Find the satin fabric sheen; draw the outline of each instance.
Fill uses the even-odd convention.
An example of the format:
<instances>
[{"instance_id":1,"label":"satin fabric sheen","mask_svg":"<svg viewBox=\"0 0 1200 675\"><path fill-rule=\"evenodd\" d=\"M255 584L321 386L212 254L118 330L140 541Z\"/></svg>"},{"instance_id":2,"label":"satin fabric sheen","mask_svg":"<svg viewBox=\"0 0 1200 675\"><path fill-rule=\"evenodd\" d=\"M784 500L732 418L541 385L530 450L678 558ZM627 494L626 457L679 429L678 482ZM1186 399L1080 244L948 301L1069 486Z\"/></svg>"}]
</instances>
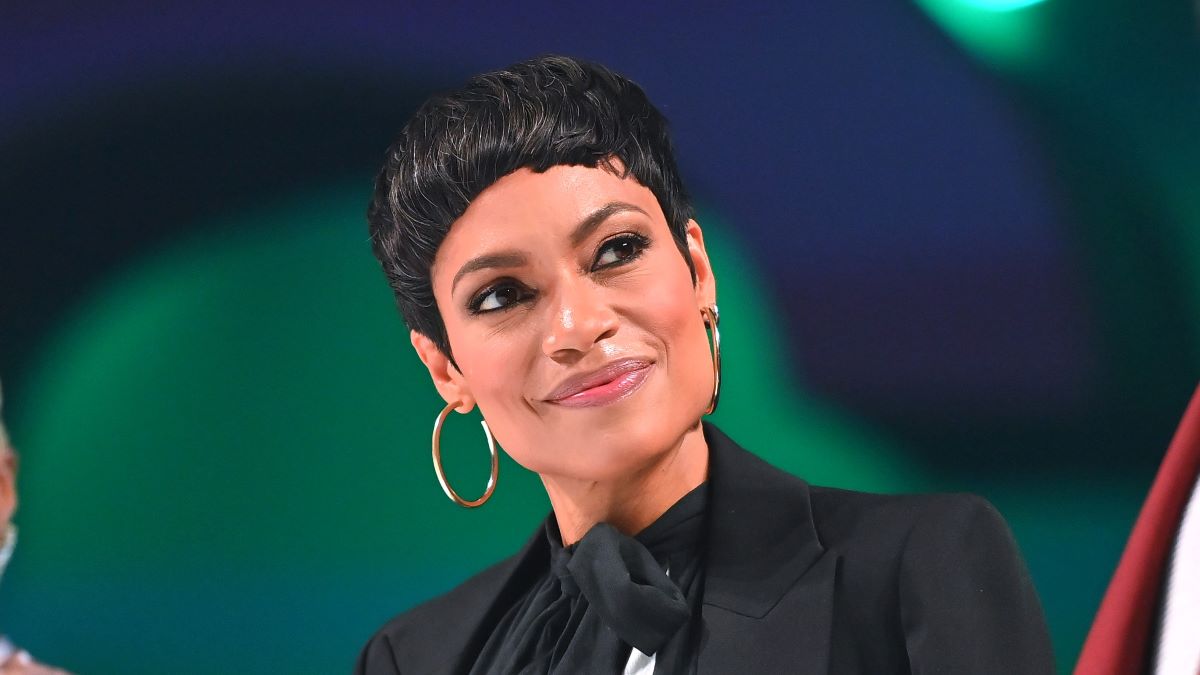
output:
<instances>
[{"instance_id":1,"label":"satin fabric sheen","mask_svg":"<svg viewBox=\"0 0 1200 675\"><path fill-rule=\"evenodd\" d=\"M634 537L624 535L606 523L597 524L576 544L564 549L553 514L546 520L545 533L550 545L550 566L544 577L506 613L486 643L471 671L472 675L495 673L527 675L538 674L621 673L634 647L647 654L655 654L655 674L692 672L695 664L696 619L700 614L703 568L701 556L707 500L707 484L703 484L678 501L656 521Z\"/></svg>"}]
</instances>

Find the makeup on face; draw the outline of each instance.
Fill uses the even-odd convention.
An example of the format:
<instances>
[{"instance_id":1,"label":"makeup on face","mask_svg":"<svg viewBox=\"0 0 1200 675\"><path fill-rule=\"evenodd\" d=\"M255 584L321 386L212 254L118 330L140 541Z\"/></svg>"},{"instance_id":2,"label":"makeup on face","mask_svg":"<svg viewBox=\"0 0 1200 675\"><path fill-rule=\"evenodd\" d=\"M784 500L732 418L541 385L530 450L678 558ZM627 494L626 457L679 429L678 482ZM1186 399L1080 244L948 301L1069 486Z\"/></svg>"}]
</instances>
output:
<instances>
[{"instance_id":1,"label":"makeup on face","mask_svg":"<svg viewBox=\"0 0 1200 675\"><path fill-rule=\"evenodd\" d=\"M634 179L597 168L558 165L543 172L517 170L483 191L453 225L439 249L433 271L434 289L458 367L447 375L477 404L502 448L524 467L542 474L597 480L638 470L697 424L712 394L710 347L699 310L711 279L698 226L689 223L687 256L683 256L654 194ZM698 271L699 282L693 279L689 261Z\"/></svg>"},{"instance_id":2,"label":"makeup on face","mask_svg":"<svg viewBox=\"0 0 1200 675\"><path fill-rule=\"evenodd\" d=\"M546 397L546 402L565 407L588 407L608 405L624 399L636 392L650 375L654 364L648 359L627 358L614 361L592 372L575 375L568 378Z\"/></svg>"}]
</instances>

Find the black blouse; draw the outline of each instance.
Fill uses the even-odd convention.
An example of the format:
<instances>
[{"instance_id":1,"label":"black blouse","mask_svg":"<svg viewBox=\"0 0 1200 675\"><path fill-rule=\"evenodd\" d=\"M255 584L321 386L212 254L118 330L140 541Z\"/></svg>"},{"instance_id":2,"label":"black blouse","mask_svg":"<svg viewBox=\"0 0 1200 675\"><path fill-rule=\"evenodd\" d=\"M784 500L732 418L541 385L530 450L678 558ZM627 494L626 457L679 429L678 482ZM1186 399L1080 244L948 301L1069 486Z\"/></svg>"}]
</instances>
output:
<instances>
[{"instance_id":1,"label":"black blouse","mask_svg":"<svg viewBox=\"0 0 1200 675\"><path fill-rule=\"evenodd\" d=\"M544 574L503 616L482 650L470 673L534 674L621 673L634 647L646 654L655 654L655 674L691 672L694 668L703 579L702 541L705 528L708 486L706 482L690 492L635 537L626 536L604 522L596 525L577 543L564 549L553 513L543 527L550 547L550 559Z\"/></svg>"}]
</instances>

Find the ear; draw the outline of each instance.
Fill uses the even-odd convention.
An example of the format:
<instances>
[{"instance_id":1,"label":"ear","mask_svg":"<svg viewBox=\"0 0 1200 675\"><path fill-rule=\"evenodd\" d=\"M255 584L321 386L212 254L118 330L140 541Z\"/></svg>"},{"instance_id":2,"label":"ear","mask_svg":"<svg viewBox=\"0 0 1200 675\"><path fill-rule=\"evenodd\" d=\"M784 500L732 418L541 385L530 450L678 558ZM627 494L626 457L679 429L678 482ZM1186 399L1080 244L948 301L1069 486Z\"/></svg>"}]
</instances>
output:
<instances>
[{"instance_id":1,"label":"ear","mask_svg":"<svg viewBox=\"0 0 1200 675\"><path fill-rule=\"evenodd\" d=\"M695 291L698 308L710 306L716 304L716 283L714 273L705 248L701 226L694 220L689 220L686 232L688 254L694 267L696 278Z\"/></svg>"},{"instance_id":2,"label":"ear","mask_svg":"<svg viewBox=\"0 0 1200 675\"><path fill-rule=\"evenodd\" d=\"M455 409L461 413L470 412L475 405L475 400L470 391L461 372L451 363L449 358L439 349L431 339L413 329L410 333L410 340L414 349L429 372L435 387L447 404L461 402Z\"/></svg>"}]
</instances>

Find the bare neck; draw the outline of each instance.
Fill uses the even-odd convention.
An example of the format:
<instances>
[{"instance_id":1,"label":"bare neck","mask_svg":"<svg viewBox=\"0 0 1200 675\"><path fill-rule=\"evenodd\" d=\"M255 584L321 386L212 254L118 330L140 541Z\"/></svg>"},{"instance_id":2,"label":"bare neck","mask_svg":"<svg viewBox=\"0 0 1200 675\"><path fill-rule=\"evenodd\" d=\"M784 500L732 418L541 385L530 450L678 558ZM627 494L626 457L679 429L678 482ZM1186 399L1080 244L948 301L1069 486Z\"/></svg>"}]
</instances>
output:
<instances>
[{"instance_id":1,"label":"bare neck","mask_svg":"<svg viewBox=\"0 0 1200 675\"><path fill-rule=\"evenodd\" d=\"M564 545L571 545L583 537L592 526L600 522L609 523L625 534L632 535L647 527L681 498L701 484L707 478L708 450L701 425L697 425L684 434L679 443L636 472L610 481L589 481L545 475L541 477L553 507Z\"/></svg>"}]
</instances>

